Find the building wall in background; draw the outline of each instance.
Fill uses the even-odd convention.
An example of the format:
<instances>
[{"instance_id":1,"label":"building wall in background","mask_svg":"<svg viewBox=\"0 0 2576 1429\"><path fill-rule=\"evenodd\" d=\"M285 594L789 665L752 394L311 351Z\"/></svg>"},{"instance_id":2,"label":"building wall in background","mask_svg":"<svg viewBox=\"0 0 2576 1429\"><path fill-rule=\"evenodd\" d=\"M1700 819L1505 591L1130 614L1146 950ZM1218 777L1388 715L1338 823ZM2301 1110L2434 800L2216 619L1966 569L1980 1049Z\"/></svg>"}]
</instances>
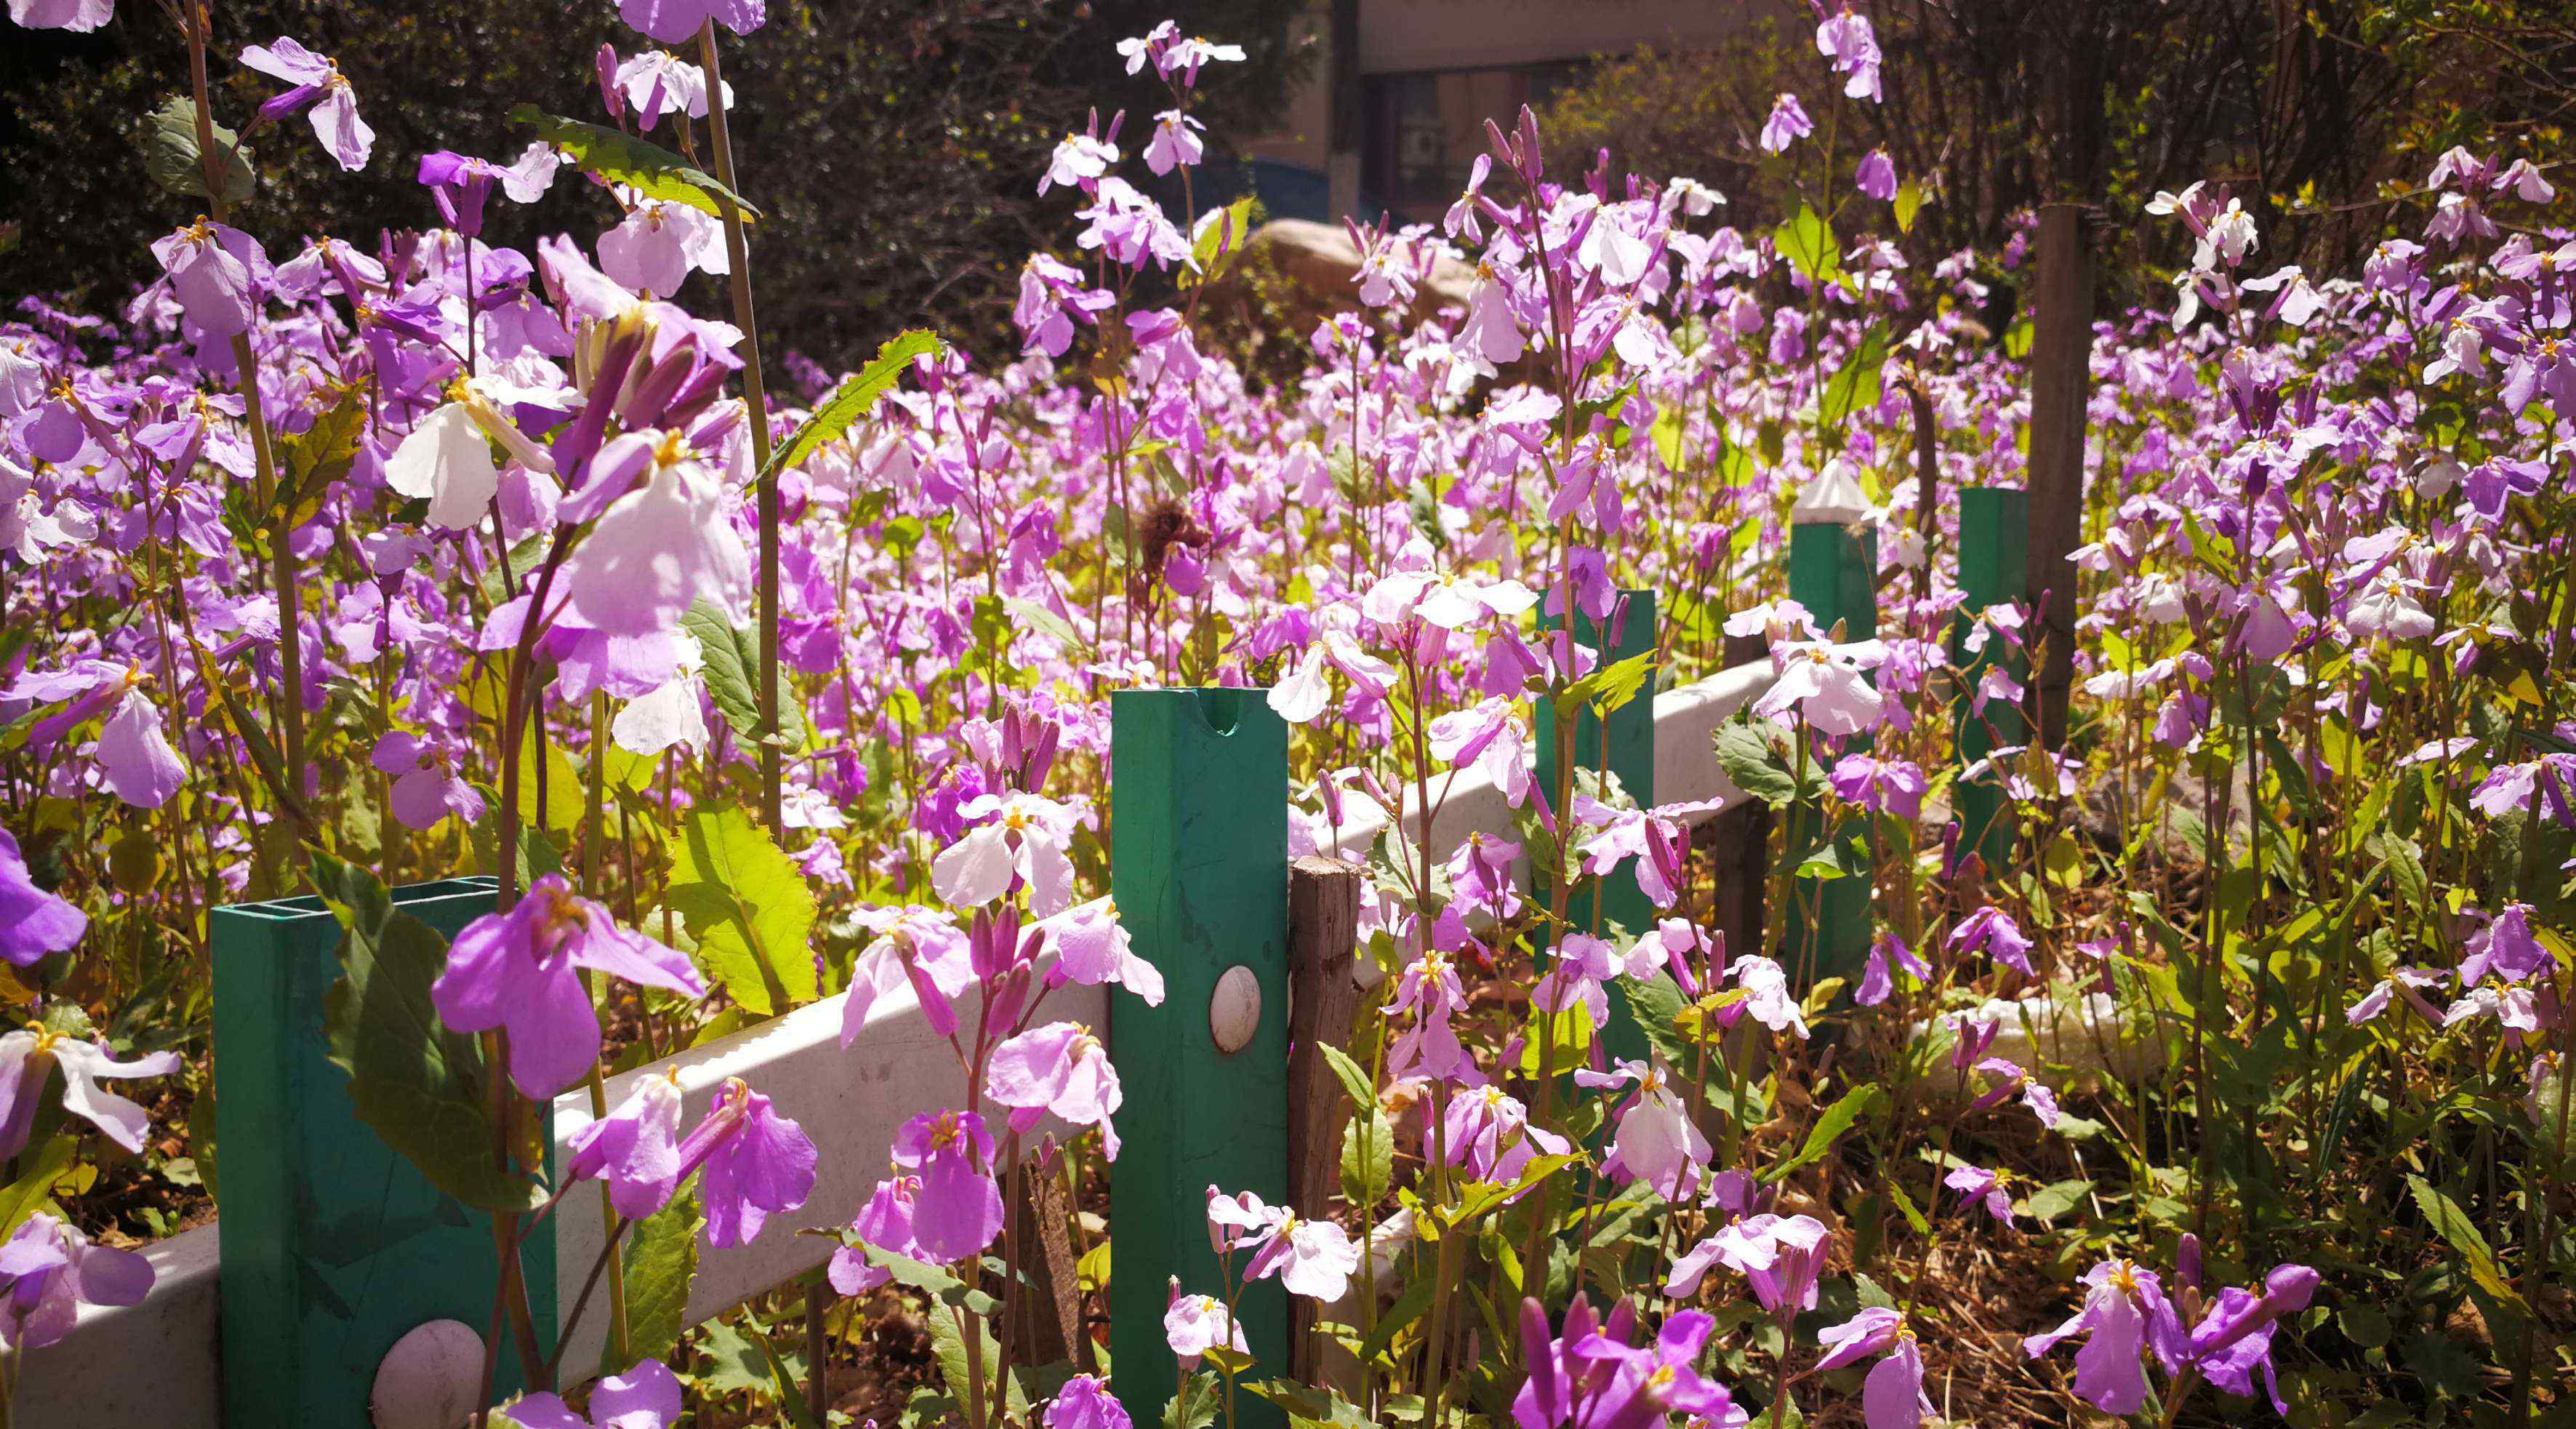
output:
<instances>
[{"instance_id":1,"label":"building wall in background","mask_svg":"<svg viewBox=\"0 0 2576 1429\"><path fill-rule=\"evenodd\" d=\"M1278 128L1242 146L1274 215L1324 219L1389 213L1399 221L1435 221L1462 186L1475 155L1485 149L1484 121L1509 122L1522 104L1541 106L1593 56L1624 52L1642 43L1709 44L1741 30L1770 0L1319 0L1295 23L1326 53L1311 82L1291 97ZM1338 73L1359 87L1358 129L1342 168L1357 180L1354 194L1332 193L1331 94ZM1335 3L1356 9L1356 55L1331 53Z\"/></svg>"}]
</instances>

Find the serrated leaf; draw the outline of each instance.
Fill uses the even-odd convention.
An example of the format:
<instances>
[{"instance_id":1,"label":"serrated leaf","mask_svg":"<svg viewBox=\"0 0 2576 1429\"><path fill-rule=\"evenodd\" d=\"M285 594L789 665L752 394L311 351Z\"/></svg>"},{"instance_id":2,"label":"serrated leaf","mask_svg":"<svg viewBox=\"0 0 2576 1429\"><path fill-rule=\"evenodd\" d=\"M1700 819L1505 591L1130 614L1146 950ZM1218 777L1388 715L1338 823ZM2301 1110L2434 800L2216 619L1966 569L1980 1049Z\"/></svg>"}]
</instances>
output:
<instances>
[{"instance_id":1,"label":"serrated leaf","mask_svg":"<svg viewBox=\"0 0 2576 1429\"><path fill-rule=\"evenodd\" d=\"M524 102L509 111L512 123L534 127L540 139L564 151L575 166L602 179L634 189L644 197L681 203L722 218L731 204L748 224L760 213L742 197L677 154L617 130L544 113Z\"/></svg>"},{"instance_id":2,"label":"serrated leaf","mask_svg":"<svg viewBox=\"0 0 2576 1429\"><path fill-rule=\"evenodd\" d=\"M469 1206L490 1211L523 1211L543 1203L543 1189L502 1163L480 1091L486 1071L473 1041L440 1023L429 992L446 964L447 941L425 924L393 907L390 892L373 874L317 852L308 871L310 882L344 927L338 953L344 974L325 997L325 1023L331 1061L350 1075L350 1093L357 1115L444 1193Z\"/></svg>"},{"instance_id":3,"label":"serrated leaf","mask_svg":"<svg viewBox=\"0 0 2576 1429\"><path fill-rule=\"evenodd\" d=\"M681 627L699 641L705 661L700 674L720 717L746 742L761 744L771 733L760 718L757 673L760 667L758 637L752 630L735 627L721 610L702 599L693 603L680 617ZM800 703L789 694L785 671L781 669L778 740L787 751L801 748L808 733Z\"/></svg>"},{"instance_id":4,"label":"serrated leaf","mask_svg":"<svg viewBox=\"0 0 2576 1429\"><path fill-rule=\"evenodd\" d=\"M1846 1093L1827 1108L1810 1130L1800 1151L1764 1175L1765 1182L1776 1182L1827 1155L1836 1143L1882 1095L1875 1083L1865 1083Z\"/></svg>"},{"instance_id":5,"label":"serrated leaf","mask_svg":"<svg viewBox=\"0 0 2576 1429\"><path fill-rule=\"evenodd\" d=\"M367 424L368 406L363 387L353 385L341 389L338 398L304 432L281 438L277 444L281 467L286 478L279 484L279 502L289 529L299 528L312 520L325 496L351 469Z\"/></svg>"},{"instance_id":6,"label":"serrated leaf","mask_svg":"<svg viewBox=\"0 0 2576 1429\"><path fill-rule=\"evenodd\" d=\"M1798 778L1771 744L1768 723L1758 723L1750 715L1740 715L1720 725L1712 739L1720 765L1739 790L1777 809L1794 802L1801 792Z\"/></svg>"},{"instance_id":7,"label":"serrated leaf","mask_svg":"<svg viewBox=\"0 0 2576 1429\"><path fill-rule=\"evenodd\" d=\"M194 99L186 96L174 96L153 113L145 138L147 175L162 189L180 197L208 198ZM218 124L209 126L223 167L221 202L228 206L246 202L253 193L256 178L251 151L240 146L237 133Z\"/></svg>"},{"instance_id":8,"label":"serrated leaf","mask_svg":"<svg viewBox=\"0 0 2576 1429\"><path fill-rule=\"evenodd\" d=\"M695 1197L685 1193L629 1230L621 1255L627 1303L628 1359L650 1358L668 1360L687 1326L687 1303L698 1261L697 1237L705 1221Z\"/></svg>"},{"instance_id":9,"label":"serrated leaf","mask_svg":"<svg viewBox=\"0 0 2576 1429\"><path fill-rule=\"evenodd\" d=\"M787 441L777 448L759 475L766 477L799 466L825 444L840 437L870 412L884 393L892 388L915 358L945 352L944 344L933 334L924 330L908 330L885 342L864 369L852 374L791 433Z\"/></svg>"},{"instance_id":10,"label":"serrated leaf","mask_svg":"<svg viewBox=\"0 0 2576 1429\"><path fill-rule=\"evenodd\" d=\"M729 807L695 809L687 816L673 850L674 866L668 904L681 914L698 946L693 956L702 971L751 1015L767 1018L817 997L817 976L809 940L815 916L814 898L800 870L742 810Z\"/></svg>"}]
</instances>

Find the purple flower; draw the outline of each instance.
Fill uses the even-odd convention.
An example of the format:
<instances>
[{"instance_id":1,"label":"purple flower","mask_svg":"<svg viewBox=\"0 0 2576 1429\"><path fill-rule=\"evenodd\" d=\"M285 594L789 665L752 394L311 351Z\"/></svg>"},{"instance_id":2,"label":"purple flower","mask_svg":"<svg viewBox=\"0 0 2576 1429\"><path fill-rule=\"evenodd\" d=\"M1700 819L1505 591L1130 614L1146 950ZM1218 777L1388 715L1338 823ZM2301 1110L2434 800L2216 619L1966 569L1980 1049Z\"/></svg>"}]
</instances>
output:
<instances>
[{"instance_id":1,"label":"purple flower","mask_svg":"<svg viewBox=\"0 0 2576 1429\"><path fill-rule=\"evenodd\" d=\"M263 289L273 277L272 265L254 238L244 232L202 217L195 223L153 242L152 249L186 318L208 339L224 339L246 332L257 317Z\"/></svg>"},{"instance_id":2,"label":"purple flower","mask_svg":"<svg viewBox=\"0 0 2576 1429\"><path fill-rule=\"evenodd\" d=\"M1892 968L1901 967L1914 978L1928 981L1932 976L1931 967L1891 931L1882 933L1873 943L1855 999L1862 1006L1875 1006L1884 1002L1894 991Z\"/></svg>"},{"instance_id":3,"label":"purple flower","mask_svg":"<svg viewBox=\"0 0 2576 1429\"><path fill-rule=\"evenodd\" d=\"M74 1328L81 1305L130 1306L142 1303L154 1282L154 1270L140 1254L93 1245L81 1230L45 1212L36 1212L0 1248L0 1347L12 1355L58 1342Z\"/></svg>"},{"instance_id":4,"label":"purple flower","mask_svg":"<svg viewBox=\"0 0 2576 1429\"><path fill-rule=\"evenodd\" d=\"M2017 1093L2045 1128L2055 1128L2061 1115L2053 1093L2043 1084L2030 1078L2019 1065L2001 1057L1988 1057L1977 1062L1974 1069L1996 1078L1995 1084L1972 1103L1971 1110L1984 1110L2000 1104Z\"/></svg>"},{"instance_id":5,"label":"purple flower","mask_svg":"<svg viewBox=\"0 0 2576 1429\"><path fill-rule=\"evenodd\" d=\"M709 22L717 23L739 35L747 35L765 24L765 0L619 0L619 13L627 24L664 45L677 44L694 38Z\"/></svg>"},{"instance_id":6,"label":"purple flower","mask_svg":"<svg viewBox=\"0 0 2576 1429\"><path fill-rule=\"evenodd\" d=\"M901 1175L880 1180L869 1202L860 1211L848 1228L859 1244L845 1244L834 1251L826 1272L835 1289L843 1295L856 1295L890 1282L891 1273L869 1261L864 1250L869 1246L917 1260L932 1260L918 1243L914 1233L915 1209L922 1186L919 1177Z\"/></svg>"},{"instance_id":7,"label":"purple flower","mask_svg":"<svg viewBox=\"0 0 2576 1429\"><path fill-rule=\"evenodd\" d=\"M1764 151L1775 154L1783 152L1796 140L1812 133L1814 126L1794 93L1781 92L1760 131L1759 144Z\"/></svg>"},{"instance_id":8,"label":"purple flower","mask_svg":"<svg viewBox=\"0 0 2576 1429\"><path fill-rule=\"evenodd\" d=\"M1228 1304L1212 1296L1183 1294L1176 1276L1171 1282L1164 1324L1167 1344L1186 1374L1210 1349L1223 1344L1238 1353L1249 1353L1247 1344Z\"/></svg>"},{"instance_id":9,"label":"purple flower","mask_svg":"<svg viewBox=\"0 0 2576 1429\"><path fill-rule=\"evenodd\" d=\"M288 82L294 87L262 104L260 117L271 121L308 109L312 126L322 145L347 172L364 168L372 148L374 132L359 116L351 86L331 59L311 52L292 39L281 37L272 46L249 46L238 57L246 67Z\"/></svg>"},{"instance_id":10,"label":"purple flower","mask_svg":"<svg viewBox=\"0 0 2576 1429\"><path fill-rule=\"evenodd\" d=\"M1623 1344L1634 1330L1634 1308L1625 1296L1615 1302L1606 1322L1597 1319L1587 1299L1579 1294L1566 1311L1561 1335L1551 1338L1544 1308L1536 1298L1525 1298L1520 1313L1520 1331L1528 1374L1512 1408L1519 1429L1555 1429L1568 1423L1579 1405L1589 1408L1597 1403L1621 1367L1613 1360L1583 1356L1576 1349L1599 1335Z\"/></svg>"},{"instance_id":11,"label":"purple flower","mask_svg":"<svg viewBox=\"0 0 2576 1429\"><path fill-rule=\"evenodd\" d=\"M1131 1429L1131 1417L1111 1394L1105 1381L1093 1375L1077 1375L1066 1382L1049 1405L1044 1417L1045 1429Z\"/></svg>"},{"instance_id":12,"label":"purple flower","mask_svg":"<svg viewBox=\"0 0 2576 1429\"><path fill-rule=\"evenodd\" d=\"M1998 907L1989 905L1975 910L1955 926L1946 944L1952 952L1985 953L1998 963L2011 967L2028 977L2034 974L2027 956L2032 944L2011 917Z\"/></svg>"},{"instance_id":13,"label":"purple flower","mask_svg":"<svg viewBox=\"0 0 2576 1429\"><path fill-rule=\"evenodd\" d=\"M900 1129L891 1152L895 1165L918 1174L921 1187L913 1218L913 1237L931 1263L948 1263L981 1253L1000 1232L1003 1214L1000 1194L990 1171L995 1145L979 1113L944 1111L915 1115Z\"/></svg>"},{"instance_id":14,"label":"purple flower","mask_svg":"<svg viewBox=\"0 0 2576 1429\"><path fill-rule=\"evenodd\" d=\"M8 8L11 20L22 27L60 29L75 32L95 31L112 17L114 0L9 0Z\"/></svg>"},{"instance_id":15,"label":"purple flower","mask_svg":"<svg viewBox=\"0 0 2576 1429\"><path fill-rule=\"evenodd\" d=\"M1855 178L1857 189L1866 196L1882 201L1893 201L1898 191L1898 182L1891 158L1884 148L1876 148L1864 156L1857 167Z\"/></svg>"},{"instance_id":16,"label":"purple flower","mask_svg":"<svg viewBox=\"0 0 2576 1429\"><path fill-rule=\"evenodd\" d=\"M995 1048L986 1069L987 1092L997 1103L1014 1108L1010 1121L1012 1131L1025 1133L1049 1113L1074 1126L1099 1126L1107 1159L1115 1161L1120 1141L1110 1119L1123 1100L1117 1074L1099 1040L1079 1023L1064 1021L1042 1026L1008 1039Z\"/></svg>"},{"instance_id":17,"label":"purple flower","mask_svg":"<svg viewBox=\"0 0 2576 1429\"><path fill-rule=\"evenodd\" d=\"M1881 760L1868 754L1846 754L1835 764L1828 781L1839 798L1865 809L1909 822L1917 818L1929 783L1919 766L1904 760Z\"/></svg>"},{"instance_id":18,"label":"purple flower","mask_svg":"<svg viewBox=\"0 0 2576 1429\"><path fill-rule=\"evenodd\" d=\"M2147 1386L2141 1357L2151 1321L2169 1320L2172 1314L2156 1274L2126 1261L2100 1261L2082 1278L2089 1291L2080 1311L2053 1331L2025 1338L2025 1355L2035 1359L2047 1353L2061 1341L2080 1332L2090 1336L2076 1356L2075 1392L2104 1413L2122 1417L2137 1411L2145 1401Z\"/></svg>"},{"instance_id":19,"label":"purple flower","mask_svg":"<svg viewBox=\"0 0 2576 1429\"><path fill-rule=\"evenodd\" d=\"M588 1419L574 1412L561 1397L549 1391L530 1394L503 1409L508 1420L527 1429L666 1429L683 1411L683 1397L679 1381L660 1360L644 1359L623 1374L603 1377L590 1393Z\"/></svg>"},{"instance_id":20,"label":"purple flower","mask_svg":"<svg viewBox=\"0 0 2576 1429\"><path fill-rule=\"evenodd\" d=\"M1478 1088L1458 1091L1450 1097L1443 1122L1448 1164L1462 1165L1478 1180L1504 1184L1516 1182L1535 1154L1565 1155L1571 1146L1564 1137L1528 1122L1525 1105L1493 1084Z\"/></svg>"},{"instance_id":21,"label":"purple flower","mask_svg":"<svg viewBox=\"0 0 2576 1429\"><path fill-rule=\"evenodd\" d=\"M393 730L378 739L370 759L378 771L396 776L389 792L389 808L406 827L427 830L452 815L471 825L481 820L485 810L484 798L456 771L450 751L407 731Z\"/></svg>"},{"instance_id":22,"label":"purple flower","mask_svg":"<svg viewBox=\"0 0 2576 1429\"><path fill-rule=\"evenodd\" d=\"M1725 1225L1674 1262L1666 1286L1667 1293L1680 1298L1694 1294L1709 1263L1722 1263L1746 1276L1761 1306L1775 1314L1813 1309L1830 1239L1823 1224L1807 1216L1782 1217L1767 1213Z\"/></svg>"},{"instance_id":23,"label":"purple flower","mask_svg":"<svg viewBox=\"0 0 2576 1429\"><path fill-rule=\"evenodd\" d=\"M1603 1162L1603 1174L1615 1180L1640 1179L1668 1200L1682 1201L1696 1189L1713 1155L1710 1144L1694 1123L1687 1107L1672 1088L1669 1075L1664 1068L1630 1060L1608 1074L1579 1069L1574 1074L1579 1085L1596 1089L1633 1081L1636 1087L1616 1110L1611 1156Z\"/></svg>"},{"instance_id":24,"label":"purple flower","mask_svg":"<svg viewBox=\"0 0 2576 1429\"><path fill-rule=\"evenodd\" d=\"M2509 981L2522 981L2549 967L2549 955L2533 933L2529 923L2530 905L2517 902L2509 904L2466 942L2464 956L2458 971L2463 986L2480 983L2490 967Z\"/></svg>"},{"instance_id":25,"label":"purple flower","mask_svg":"<svg viewBox=\"0 0 2576 1429\"><path fill-rule=\"evenodd\" d=\"M1944 1180L1943 1185L1959 1192L1964 1200L1972 1202L1981 1200L1989 1214L1997 1221L2008 1226L2012 1223L2012 1207L2001 1175L1994 1171L1972 1166L1962 1166L1950 1173Z\"/></svg>"},{"instance_id":26,"label":"purple flower","mask_svg":"<svg viewBox=\"0 0 2576 1429\"><path fill-rule=\"evenodd\" d=\"M1242 1271L1245 1283L1277 1275L1288 1292L1328 1303L1341 1299L1360 1264L1360 1251L1337 1224L1300 1217L1286 1208L1269 1206L1250 1191L1227 1197L1213 1184L1206 1189L1209 1237L1220 1253L1247 1249L1253 1253Z\"/></svg>"},{"instance_id":27,"label":"purple flower","mask_svg":"<svg viewBox=\"0 0 2576 1429\"><path fill-rule=\"evenodd\" d=\"M1877 1354L1885 1356L1866 1378L1863 1393L1864 1419L1868 1429L1914 1429L1935 1410L1922 1390L1923 1364L1916 1339L1898 1310L1865 1307L1850 1321L1819 1331L1818 1341L1830 1349L1806 1374L1823 1373Z\"/></svg>"},{"instance_id":28,"label":"purple flower","mask_svg":"<svg viewBox=\"0 0 2576 1429\"><path fill-rule=\"evenodd\" d=\"M56 672L22 677L6 690L6 699L49 703L66 700L65 707L33 725L26 734L29 745L42 750L87 721L105 715L93 752L100 783L124 802L142 808L156 808L167 801L185 779L186 768L164 734L158 709L140 687L150 678L138 667L107 660L83 660Z\"/></svg>"},{"instance_id":29,"label":"purple flower","mask_svg":"<svg viewBox=\"0 0 2576 1429\"><path fill-rule=\"evenodd\" d=\"M2288 1411L2278 1392L2270 1351L2279 1316L2306 1310L2320 1281L2317 1271L2292 1262L2276 1267L2267 1277L2262 1295L2234 1287L2224 1289L2186 1341L2180 1334L2179 1319L2169 1306L2152 1343L2169 1376L2178 1374L2186 1364L2225 1392L2251 1398L2255 1392L2253 1377L2260 1372L2266 1397L2285 1418ZM2187 1283L2192 1271L2186 1264Z\"/></svg>"},{"instance_id":30,"label":"purple flower","mask_svg":"<svg viewBox=\"0 0 2576 1429\"><path fill-rule=\"evenodd\" d=\"M479 158L443 150L423 155L416 174L417 182L430 188L447 226L471 239L481 233L486 200L496 182L513 202L533 203L549 189L561 160L552 146L532 142L515 163L505 168Z\"/></svg>"},{"instance_id":31,"label":"purple flower","mask_svg":"<svg viewBox=\"0 0 2576 1429\"><path fill-rule=\"evenodd\" d=\"M619 1215L635 1220L653 1214L668 1204L682 1175L679 1128L682 1112L681 1092L675 1072L641 1078L627 1098L606 1116L574 1131L566 1142L574 1154L565 1175L568 1182L604 1176L609 1181L611 1205Z\"/></svg>"},{"instance_id":32,"label":"purple flower","mask_svg":"<svg viewBox=\"0 0 2576 1429\"><path fill-rule=\"evenodd\" d=\"M816 1179L819 1153L795 1121L776 1114L769 1099L736 1078L727 1082L707 1116L680 1146L681 1178L702 1167L699 1195L706 1212L706 1244L717 1249L742 1246L758 1236L768 1215L801 1208Z\"/></svg>"},{"instance_id":33,"label":"purple flower","mask_svg":"<svg viewBox=\"0 0 2576 1429\"><path fill-rule=\"evenodd\" d=\"M1661 1327L1652 1344L1632 1348L1621 1335L1597 1332L1568 1347L1570 1357L1593 1364L1616 1366L1608 1384L1592 1402L1577 1407L1577 1425L1608 1429L1638 1429L1665 1425L1674 1413L1717 1425L1745 1423L1745 1411L1734 1405L1729 1391L1699 1374L1694 1366L1714 1327L1714 1319L1703 1311L1685 1310L1672 1315Z\"/></svg>"},{"instance_id":34,"label":"purple flower","mask_svg":"<svg viewBox=\"0 0 2576 1429\"><path fill-rule=\"evenodd\" d=\"M18 967L29 967L51 953L68 951L86 932L86 916L77 907L35 885L15 839L6 829L0 829L0 958Z\"/></svg>"},{"instance_id":35,"label":"purple flower","mask_svg":"<svg viewBox=\"0 0 2576 1429\"><path fill-rule=\"evenodd\" d=\"M100 1088L99 1080L165 1076L179 1071L183 1063L176 1053L166 1051L119 1063L104 1042L88 1042L61 1032L31 1026L0 1037L0 1160L16 1156L26 1148L50 1070L58 1068L63 1076L62 1106L66 1112L87 1119L125 1150L139 1154L150 1123L146 1111L133 1101Z\"/></svg>"},{"instance_id":36,"label":"purple flower","mask_svg":"<svg viewBox=\"0 0 2576 1429\"><path fill-rule=\"evenodd\" d=\"M511 1080L525 1096L543 1100L571 1085L598 1057L602 1038L595 1010L576 970L584 967L694 998L705 996L707 985L683 955L643 935L620 928L604 906L575 894L560 874L539 877L509 914L487 914L471 922L451 944L447 966L432 987L432 1000L439 1017L454 1031L475 1032L501 1027L507 1035Z\"/></svg>"}]
</instances>

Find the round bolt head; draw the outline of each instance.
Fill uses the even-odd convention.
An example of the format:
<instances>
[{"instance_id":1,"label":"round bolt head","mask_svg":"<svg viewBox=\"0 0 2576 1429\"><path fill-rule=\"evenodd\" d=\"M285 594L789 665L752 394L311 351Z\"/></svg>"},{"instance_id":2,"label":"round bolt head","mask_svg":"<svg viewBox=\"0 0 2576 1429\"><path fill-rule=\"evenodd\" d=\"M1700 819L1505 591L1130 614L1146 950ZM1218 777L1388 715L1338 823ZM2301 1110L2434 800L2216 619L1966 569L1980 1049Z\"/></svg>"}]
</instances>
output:
<instances>
[{"instance_id":1,"label":"round bolt head","mask_svg":"<svg viewBox=\"0 0 2576 1429\"><path fill-rule=\"evenodd\" d=\"M455 1319L425 1322L403 1335L380 1362L371 1393L371 1419L376 1429L456 1429L471 1418L480 1389L484 1345L478 1331Z\"/></svg>"},{"instance_id":2,"label":"round bolt head","mask_svg":"<svg viewBox=\"0 0 2576 1429\"><path fill-rule=\"evenodd\" d=\"M1233 1054L1249 1044L1258 1026L1261 1012L1261 990L1257 975L1247 966L1238 964L1227 969L1218 980L1210 1003L1210 1032L1219 1049Z\"/></svg>"}]
</instances>

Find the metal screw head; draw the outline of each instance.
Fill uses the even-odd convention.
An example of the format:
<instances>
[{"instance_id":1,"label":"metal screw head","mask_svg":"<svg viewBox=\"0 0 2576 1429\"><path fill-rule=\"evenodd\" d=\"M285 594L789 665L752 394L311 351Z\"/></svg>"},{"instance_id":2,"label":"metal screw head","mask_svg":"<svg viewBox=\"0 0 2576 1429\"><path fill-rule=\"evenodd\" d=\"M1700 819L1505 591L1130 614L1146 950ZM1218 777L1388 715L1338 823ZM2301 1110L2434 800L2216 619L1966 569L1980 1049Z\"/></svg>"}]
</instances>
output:
<instances>
[{"instance_id":1,"label":"metal screw head","mask_svg":"<svg viewBox=\"0 0 2576 1429\"><path fill-rule=\"evenodd\" d=\"M479 1331L455 1319L441 1319L420 1324L400 1338L380 1362L371 1391L371 1419L377 1429L456 1429L471 1418L481 1386L483 1343Z\"/></svg>"},{"instance_id":2,"label":"metal screw head","mask_svg":"<svg viewBox=\"0 0 2576 1429\"><path fill-rule=\"evenodd\" d=\"M1218 980L1210 1002L1210 1032L1219 1049L1227 1053L1237 1052L1250 1042L1258 1026L1261 1012L1261 990L1257 975L1247 966L1238 964L1227 969Z\"/></svg>"}]
</instances>

